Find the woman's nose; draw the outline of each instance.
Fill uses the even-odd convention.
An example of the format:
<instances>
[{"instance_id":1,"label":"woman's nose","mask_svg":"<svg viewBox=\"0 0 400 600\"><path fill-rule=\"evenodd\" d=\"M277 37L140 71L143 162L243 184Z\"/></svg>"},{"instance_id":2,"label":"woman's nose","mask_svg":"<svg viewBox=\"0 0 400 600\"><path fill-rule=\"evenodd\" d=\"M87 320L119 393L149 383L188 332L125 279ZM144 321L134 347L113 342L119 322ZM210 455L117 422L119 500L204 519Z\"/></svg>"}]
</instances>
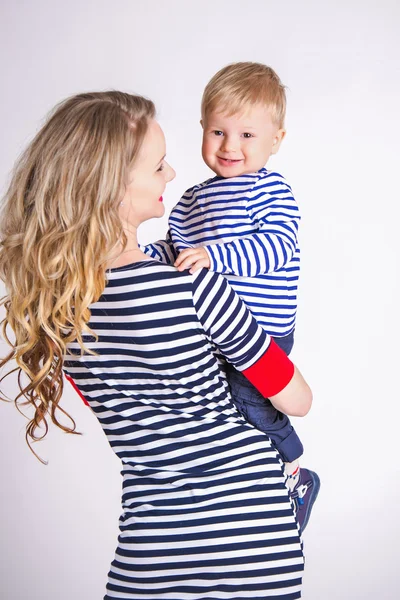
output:
<instances>
[{"instance_id":1,"label":"woman's nose","mask_svg":"<svg viewBox=\"0 0 400 600\"><path fill-rule=\"evenodd\" d=\"M165 164L167 164L166 181L166 182L170 182L171 181L176 177L176 173L174 169L167 163Z\"/></svg>"}]
</instances>

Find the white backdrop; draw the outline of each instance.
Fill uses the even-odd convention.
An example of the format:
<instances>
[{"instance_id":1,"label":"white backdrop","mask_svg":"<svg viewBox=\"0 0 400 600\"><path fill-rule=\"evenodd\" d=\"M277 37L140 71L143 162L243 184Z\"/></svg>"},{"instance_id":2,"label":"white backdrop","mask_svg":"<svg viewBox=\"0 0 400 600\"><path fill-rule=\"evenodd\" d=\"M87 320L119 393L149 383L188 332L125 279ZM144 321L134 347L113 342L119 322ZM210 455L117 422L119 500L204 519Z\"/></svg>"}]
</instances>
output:
<instances>
[{"instance_id":1,"label":"white backdrop","mask_svg":"<svg viewBox=\"0 0 400 600\"><path fill-rule=\"evenodd\" d=\"M288 88L287 136L279 154L269 163L291 182L303 215L301 230L302 266L297 334L293 357L314 389L314 408L306 418L295 423L306 449L302 464L318 471L322 481L321 493L304 538L307 558L304 585L304 600L397 600L400 596L398 571L399 557L399 388L398 384L399 292L399 195L394 174L399 173L400 5L397 0L297 1L243 0L68 0L2 0L0 17L1 111L0 177L3 191L16 156L36 132L49 108L68 95L89 90L119 89L144 94L154 100L167 137L168 159L178 175L165 194L166 216L143 227L141 242L162 238L166 230L168 212L186 188L206 178L210 173L201 160L200 98L205 84L218 69L230 62L248 60L264 62L274 67ZM50 464L42 467L24 444L24 420L12 405L0 404L1 528L0 597L5 600L98 600L103 597L106 576L116 543L120 496L119 464L89 409L69 389L63 404L73 414L83 436L70 436L52 430L46 441L35 447ZM9 381L3 389L11 395L16 385Z\"/></svg>"}]
</instances>

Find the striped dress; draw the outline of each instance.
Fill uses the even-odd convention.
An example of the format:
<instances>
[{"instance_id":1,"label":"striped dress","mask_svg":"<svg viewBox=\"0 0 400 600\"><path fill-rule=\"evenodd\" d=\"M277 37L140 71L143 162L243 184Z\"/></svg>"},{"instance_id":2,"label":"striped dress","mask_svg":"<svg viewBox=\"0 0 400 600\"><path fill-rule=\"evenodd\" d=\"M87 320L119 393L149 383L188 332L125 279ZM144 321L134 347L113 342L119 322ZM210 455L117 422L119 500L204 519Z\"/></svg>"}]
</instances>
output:
<instances>
[{"instance_id":1,"label":"striped dress","mask_svg":"<svg viewBox=\"0 0 400 600\"><path fill-rule=\"evenodd\" d=\"M186 248L203 246L209 255L212 271L223 274L235 290L240 295L267 333L276 337L284 337L294 330L297 307L297 292L300 264L300 251L298 243L298 232L300 217L298 206L290 187L284 178L278 173L263 168L257 172L230 178L215 177L191 188L186 192L171 212L167 239L146 246L142 249L148 255L167 264L172 264L179 253Z\"/></svg>"},{"instance_id":2,"label":"striped dress","mask_svg":"<svg viewBox=\"0 0 400 600\"><path fill-rule=\"evenodd\" d=\"M289 600L300 598L304 558L297 526L285 483L281 462L267 437L245 421L232 403L220 356L220 352L241 371L250 368L268 349L270 340L223 278L204 269L192 275L154 261L144 261L109 271L107 284L102 296L91 308L90 326L99 339L84 335L87 347L98 353L81 355L77 344L71 344L64 368L97 416L113 449L122 461L123 491L118 546L110 569L105 600L242 600L274 598Z\"/></svg>"}]
</instances>

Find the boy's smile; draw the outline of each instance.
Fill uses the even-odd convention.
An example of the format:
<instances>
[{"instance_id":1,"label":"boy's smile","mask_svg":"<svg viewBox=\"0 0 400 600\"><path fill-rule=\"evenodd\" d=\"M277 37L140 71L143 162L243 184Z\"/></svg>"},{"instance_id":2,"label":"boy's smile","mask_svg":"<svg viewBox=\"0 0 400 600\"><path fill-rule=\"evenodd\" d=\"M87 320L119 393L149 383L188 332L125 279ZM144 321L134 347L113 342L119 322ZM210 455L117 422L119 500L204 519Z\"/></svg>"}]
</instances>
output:
<instances>
[{"instance_id":1,"label":"boy's smile","mask_svg":"<svg viewBox=\"0 0 400 600\"><path fill-rule=\"evenodd\" d=\"M227 178L234 177L242 174L256 172L266 164L271 154L276 153L285 134L284 130L279 128L273 121L269 109L260 104L248 107L243 113L228 116L223 112L211 112L207 115L202 123L203 131L202 155L205 162L217 175Z\"/></svg>"},{"instance_id":2,"label":"boy's smile","mask_svg":"<svg viewBox=\"0 0 400 600\"><path fill-rule=\"evenodd\" d=\"M223 166L235 166L243 162L243 159L232 159L224 158L220 156L217 157L219 163Z\"/></svg>"}]
</instances>

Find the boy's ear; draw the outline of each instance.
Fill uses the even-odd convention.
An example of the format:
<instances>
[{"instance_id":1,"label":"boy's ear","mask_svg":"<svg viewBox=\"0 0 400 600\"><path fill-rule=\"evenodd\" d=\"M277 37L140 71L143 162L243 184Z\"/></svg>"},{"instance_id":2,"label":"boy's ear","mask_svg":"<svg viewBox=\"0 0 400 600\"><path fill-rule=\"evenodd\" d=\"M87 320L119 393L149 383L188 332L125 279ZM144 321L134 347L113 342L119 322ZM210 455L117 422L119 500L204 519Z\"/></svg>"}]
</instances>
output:
<instances>
[{"instance_id":1,"label":"boy's ear","mask_svg":"<svg viewBox=\"0 0 400 600\"><path fill-rule=\"evenodd\" d=\"M203 121L201 118L200 123L201 127L204 129Z\"/></svg>"},{"instance_id":2,"label":"boy's ear","mask_svg":"<svg viewBox=\"0 0 400 600\"><path fill-rule=\"evenodd\" d=\"M276 132L272 147L271 154L275 154L277 153L284 138L286 134L286 130L282 129L280 129Z\"/></svg>"}]
</instances>

